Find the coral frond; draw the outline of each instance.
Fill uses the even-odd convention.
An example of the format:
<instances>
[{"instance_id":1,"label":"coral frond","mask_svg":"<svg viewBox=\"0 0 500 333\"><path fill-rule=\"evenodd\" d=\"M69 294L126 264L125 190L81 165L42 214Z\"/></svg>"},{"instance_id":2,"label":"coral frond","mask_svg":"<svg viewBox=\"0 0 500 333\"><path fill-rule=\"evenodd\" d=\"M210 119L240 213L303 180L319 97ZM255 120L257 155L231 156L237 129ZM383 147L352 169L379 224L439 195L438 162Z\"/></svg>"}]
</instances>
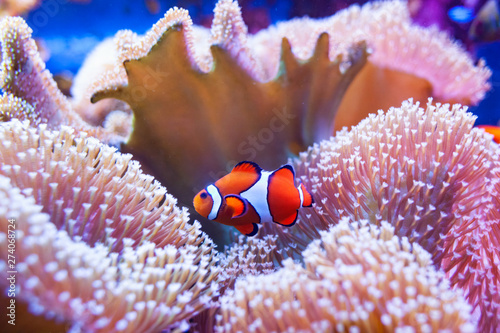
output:
<instances>
[{"instance_id":1,"label":"coral frond","mask_svg":"<svg viewBox=\"0 0 500 333\"><path fill-rule=\"evenodd\" d=\"M3 143L0 155L2 162L0 181L0 244L7 249L8 219L16 219L16 260L18 272L16 282L23 291L18 297L30 305L30 311L35 314L47 314L73 323L74 328L98 332L131 331L149 331L190 327L186 320L211 305L211 299L218 295L213 243L200 231L200 224L189 224L186 210L178 208L175 200L150 176L142 174L137 163L82 133L75 135L69 127L62 127L60 131L48 131L41 124L39 128L31 128L26 124L15 120L0 125L0 136ZM5 267L7 260L7 251L1 251L0 266ZM2 281L7 281L4 275L7 270L2 269Z\"/></svg>"},{"instance_id":2,"label":"coral frond","mask_svg":"<svg viewBox=\"0 0 500 333\"><path fill-rule=\"evenodd\" d=\"M70 105L58 88L49 71L45 69L45 64L40 57L35 41L31 37L31 30L23 19L19 17L7 17L0 22L0 39L2 55L0 66L0 87L7 93L22 99L31 105L36 111L39 122L48 123L50 127L59 122L64 115L62 113L70 111Z\"/></svg>"},{"instance_id":3,"label":"coral frond","mask_svg":"<svg viewBox=\"0 0 500 333\"><path fill-rule=\"evenodd\" d=\"M49 71L45 69L45 64L40 57L35 42L30 35L32 31L21 17L7 17L0 22L0 41L2 56L0 64L0 87L5 92L0 103L4 120L10 119L7 114L15 114L18 119L22 120L26 119L31 121L32 126L45 123L51 130L63 125L71 126L78 131L86 132L105 141L116 139L115 133L108 133L101 128L88 125L73 111L69 102L61 92Z\"/></svg>"},{"instance_id":4,"label":"coral frond","mask_svg":"<svg viewBox=\"0 0 500 333\"><path fill-rule=\"evenodd\" d=\"M235 289L226 293L221 299L221 311L216 332L256 331L260 332L283 331L308 331L321 332L344 331L394 331L408 327L419 330L444 330L473 332L474 328L469 307L460 294L451 290L442 273L435 270L429 254L418 245L396 236L393 227L383 222L380 228L363 222L351 222L344 218L340 224L321 234L321 239L312 243L303 253L306 267L304 268L288 259L279 271L266 275L254 276L250 275L236 282Z\"/></svg>"}]
</instances>

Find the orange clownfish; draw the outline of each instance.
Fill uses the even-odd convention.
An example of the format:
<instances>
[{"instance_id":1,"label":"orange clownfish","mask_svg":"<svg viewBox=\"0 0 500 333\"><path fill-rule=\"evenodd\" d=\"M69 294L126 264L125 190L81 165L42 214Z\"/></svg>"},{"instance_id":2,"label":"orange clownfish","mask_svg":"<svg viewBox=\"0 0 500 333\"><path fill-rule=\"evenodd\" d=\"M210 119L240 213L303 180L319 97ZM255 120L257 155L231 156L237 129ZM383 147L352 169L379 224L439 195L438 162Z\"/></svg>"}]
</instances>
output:
<instances>
[{"instance_id":1,"label":"orange clownfish","mask_svg":"<svg viewBox=\"0 0 500 333\"><path fill-rule=\"evenodd\" d=\"M255 236L258 231L258 223L273 222L290 227L296 222L299 207L310 207L314 201L312 196L302 184L295 188L295 175L292 165L285 165L272 172L262 170L256 163L244 161L237 164L228 175L223 177L199 192L194 199L195 210L201 215L222 224L234 226L242 233L248 236Z\"/></svg>"},{"instance_id":2,"label":"orange clownfish","mask_svg":"<svg viewBox=\"0 0 500 333\"><path fill-rule=\"evenodd\" d=\"M493 141L500 144L500 127L492 125L478 125L477 128L481 128L482 129L486 132L493 135Z\"/></svg>"}]
</instances>

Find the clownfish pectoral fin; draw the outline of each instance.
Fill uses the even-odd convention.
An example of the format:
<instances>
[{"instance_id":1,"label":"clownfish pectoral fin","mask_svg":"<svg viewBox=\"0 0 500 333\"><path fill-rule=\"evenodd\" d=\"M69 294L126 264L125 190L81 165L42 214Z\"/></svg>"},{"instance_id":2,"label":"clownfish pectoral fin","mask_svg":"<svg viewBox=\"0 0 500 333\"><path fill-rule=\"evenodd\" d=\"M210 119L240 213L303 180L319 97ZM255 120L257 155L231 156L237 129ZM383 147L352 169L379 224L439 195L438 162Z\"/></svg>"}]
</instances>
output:
<instances>
[{"instance_id":1,"label":"clownfish pectoral fin","mask_svg":"<svg viewBox=\"0 0 500 333\"><path fill-rule=\"evenodd\" d=\"M273 221L283 226L289 227L293 226L296 222L298 215L298 210L296 210L293 214L284 219L280 221Z\"/></svg>"},{"instance_id":2,"label":"clownfish pectoral fin","mask_svg":"<svg viewBox=\"0 0 500 333\"><path fill-rule=\"evenodd\" d=\"M261 173L262 169L259 165L253 162L247 161L243 161L235 165L231 172L249 172L259 174Z\"/></svg>"},{"instance_id":3,"label":"clownfish pectoral fin","mask_svg":"<svg viewBox=\"0 0 500 333\"><path fill-rule=\"evenodd\" d=\"M246 200L237 195L226 195L224 198L226 202L227 206L229 206L232 210L232 218L242 217L241 216L246 213L247 209L247 205Z\"/></svg>"},{"instance_id":4,"label":"clownfish pectoral fin","mask_svg":"<svg viewBox=\"0 0 500 333\"><path fill-rule=\"evenodd\" d=\"M249 223L243 225L235 226L238 231L247 236L254 236L257 234L258 230L258 225L255 223Z\"/></svg>"},{"instance_id":5,"label":"clownfish pectoral fin","mask_svg":"<svg viewBox=\"0 0 500 333\"><path fill-rule=\"evenodd\" d=\"M311 207L314 202L314 198L312 196L307 190L303 184L301 183L299 186L299 191L301 191L302 195L302 207Z\"/></svg>"}]
</instances>

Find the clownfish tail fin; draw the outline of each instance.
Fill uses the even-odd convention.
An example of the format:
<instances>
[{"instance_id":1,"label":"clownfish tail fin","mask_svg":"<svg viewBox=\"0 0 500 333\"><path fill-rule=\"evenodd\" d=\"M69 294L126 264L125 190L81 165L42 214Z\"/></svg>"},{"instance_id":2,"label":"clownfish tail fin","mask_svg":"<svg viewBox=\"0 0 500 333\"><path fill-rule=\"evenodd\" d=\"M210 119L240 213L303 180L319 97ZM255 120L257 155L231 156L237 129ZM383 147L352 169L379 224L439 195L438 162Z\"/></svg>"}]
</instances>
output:
<instances>
[{"instance_id":1,"label":"clownfish tail fin","mask_svg":"<svg viewBox=\"0 0 500 333\"><path fill-rule=\"evenodd\" d=\"M314 199L312 195L307 190L303 184L301 183L299 186L299 191L303 192L302 193L303 198L302 203L302 207L311 207L314 202Z\"/></svg>"}]
</instances>

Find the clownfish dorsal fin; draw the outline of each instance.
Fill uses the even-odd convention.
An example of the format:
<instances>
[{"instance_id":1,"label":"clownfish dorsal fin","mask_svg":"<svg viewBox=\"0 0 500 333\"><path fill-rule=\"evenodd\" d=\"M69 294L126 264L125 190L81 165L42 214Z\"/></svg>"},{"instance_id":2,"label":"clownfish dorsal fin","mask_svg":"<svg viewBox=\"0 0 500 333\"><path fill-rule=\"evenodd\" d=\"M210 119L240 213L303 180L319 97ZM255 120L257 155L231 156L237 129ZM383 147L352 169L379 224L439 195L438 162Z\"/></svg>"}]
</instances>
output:
<instances>
[{"instance_id":1,"label":"clownfish dorsal fin","mask_svg":"<svg viewBox=\"0 0 500 333\"><path fill-rule=\"evenodd\" d=\"M249 161L243 161L235 165L231 172L231 173L236 172L247 172L259 174L261 173L262 169L259 165L253 162Z\"/></svg>"},{"instance_id":2,"label":"clownfish dorsal fin","mask_svg":"<svg viewBox=\"0 0 500 333\"><path fill-rule=\"evenodd\" d=\"M226 205L230 207L232 210L232 218L236 218L240 217L246 213L247 209L247 204L245 200L239 196L230 194L231 195L226 195L224 198L226 202Z\"/></svg>"},{"instance_id":3,"label":"clownfish dorsal fin","mask_svg":"<svg viewBox=\"0 0 500 333\"><path fill-rule=\"evenodd\" d=\"M287 179L292 182L293 185L295 181L295 174L294 170L292 166L288 164L282 166L273 172L272 175L274 177L280 177L286 179Z\"/></svg>"},{"instance_id":4,"label":"clownfish dorsal fin","mask_svg":"<svg viewBox=\"0 0 500 333\"><path fill-rule=\"evenodd\" d=\"M238 231L247 236L254 236L257 234L258 230L258 225L255 223L249 223L247 224L235 226Z\"/></svg>"}]
</instances>

